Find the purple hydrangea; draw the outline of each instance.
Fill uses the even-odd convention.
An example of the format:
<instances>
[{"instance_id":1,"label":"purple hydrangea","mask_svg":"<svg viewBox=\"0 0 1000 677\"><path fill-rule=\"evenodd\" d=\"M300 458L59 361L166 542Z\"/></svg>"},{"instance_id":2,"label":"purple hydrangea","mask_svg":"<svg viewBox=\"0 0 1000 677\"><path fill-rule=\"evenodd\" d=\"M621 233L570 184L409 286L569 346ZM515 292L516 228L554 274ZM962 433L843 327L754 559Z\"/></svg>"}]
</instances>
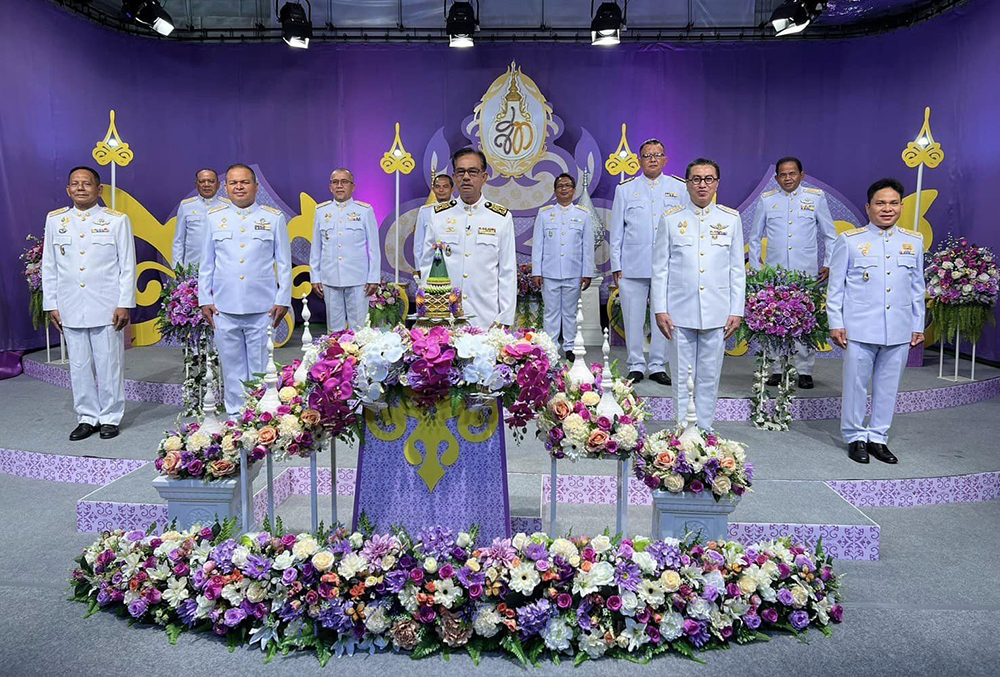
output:
<instances>
[{"instance_id":1,"label":"purple hydrangea","mask_svg":"<svg viewBox=\"0 0 1000 677\"><path fill-rule=\"evenodd\" d=\"M425 556L432 557L439 559L445 559L455 544L455 536L451 529L441 526L436 526L428 528L421 529L418 535L418 540L422 546L422 551Z\"/></svg>"},{"instance_id":2,"label":"purple hydrangea","mask_svg":"<svg viewBox=\"0 0 1000 677\"><path fill-rule=\"evenodd\" d=\"M550 602L544 598L536 602L517 609L518 624L521 630L522 640L539 633L546 625L552 614L552 610Z\"/></svg>"}]
</instances>

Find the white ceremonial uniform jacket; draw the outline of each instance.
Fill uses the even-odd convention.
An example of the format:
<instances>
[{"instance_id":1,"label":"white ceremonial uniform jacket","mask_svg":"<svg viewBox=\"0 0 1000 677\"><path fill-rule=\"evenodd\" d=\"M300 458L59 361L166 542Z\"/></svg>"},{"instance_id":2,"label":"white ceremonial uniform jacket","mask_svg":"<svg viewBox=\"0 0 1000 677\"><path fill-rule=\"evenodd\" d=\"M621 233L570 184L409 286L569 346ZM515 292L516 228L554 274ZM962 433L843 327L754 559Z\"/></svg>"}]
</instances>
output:
<instances>
[{"instance_id":1,"label":"white ceremonial uniform jacket","mask_svg":"<svg viewBox=\"0 0 1000 677\"><path fill-rule=\"evenodd\" d=\"M745 274L741 217L736 210L713 203L702 209L689 202L686 207L675 206L665 211L662 217L653 255L653 275L650 294L653 313L669 313L674 325L685 328L708 329L723 327L729 316L742 316L744 312Z\"/></svg>"},{"instance_id":2,"label":"white ceremonial uniform jacket","mask_svg":"<svg viewBox=\"0 0 1000 677\"><path fill-rule=\"evenodd\" d=\"M846 329L848 340L879 345L897 345L910 342L913 332L924 332L925 286L923 271L923 239L920 233L894 226L885 230L869 225L842 233L836 240L831 261L827 303L828 320L831 329Z\"/></svg>"},{"instance_id":3,"label":"white ceremonial uniform jacket","mask_svg":"<svg viewBox=\"0 0 1000 677\"><path fill-rule=\"evenodd\" d=\"M280 210L255 203L245 208L239 208L232 204L219 206L209 212L204 249L199 270L199 301L200 305L215 304L219 311L231 314L244 314L266 312L274 305L291 306L291 256L285 216Z\"/></svg>"},{"instance_id":4,"label":"white ceremonial uniform jacket","mask_svg":"<svg viewBox=\"0 0 1000 677\"><path fill-rule=\"evenodd\" d=\"M648 278L652 276L652 251L662 213L674 206L687 204L689 200L686 185L682 180L674 176L662 175L652 181L643 174L623 181L616 187L609 227L611 273L621 271L624 277Z\"/></svg>"},{"instance_id":5,"label":"white ceremonial uniform jacket","mask_svg":"<svg viewBox=\"0 0 1000 677\"><path fill-rule=\"evenodd\" d=\"M428 224L421 261L421 277L426 280L433 259L432 252L434 243L440 242L446 246L445 261L452 284L462 288L463 313L474 316L468 321L475 326L487 327L495 322L507 325L513 324L515 311L517 285L514 226L512 217L505 207L491 202L482 196L474 205L468 205L459 199L436 205Z\"/></svg>"},{"instance_id":6,"label":"white ceremonial uniform jacket","mask_svg":"<svg viewBox=\"0 0 1000 677\"><path fill-rule=\"evenodd\" d=\"M85 211L66 207L49 212L46 218L43 249L42 270L43 311L58 310L64 326L72 328L90 328L110 325L116 308L132 308L136 306L135 278L136 274L135 253L130 220L126 214L96 205Z\"/></svg>"},{"instance_id":7,"label":"white ceremonial uniform jacket","mask_svg":"<svg viewBox=\"0 0 1000 677\"><path fill-rule=\"evenodd\" d=\"M380 281L381 251L378 236L378 225L371 205L351 198L343 202L329 201L317 205L314 221L313 238L310 254L311 282L336 287L359 286Z\"/></svg>"},{"instance_id":8,"label":"white ceremonial uniform jacket","mask_svg":"<svg viewBox=\"0 0 1000 677\"><path fill-rule=\"evenodd\" d=\"M588 211L580 206L572 204L563 207L557 204L544 206L538 211L533 228L532 249L532 275L553 279L564 279L594 277L594 240L592 220Z\"/></svg>"},{"instance_id":9,"label":"white ceremonial uniform jacket","mask_svg":"<svg viewBox=\"0 0 1000 677\"><path fill-rule=\"evenodd\" d=\"M819 189L799 186L795 191L772 190L763 193L759 198L749 239L749 264L755 269L761 268L762 237L768 240L766 263L772 266L803 272L813 276L818 275L818 234L824 239L825 249L822 266L828 268L836 232L825 194Z\"/></svg>"},{"instance_id":10,"label":"white ceremonial uniform jacket","mask_svg":"<svg viewBox=\"0 0 1000 677\"><path fill-rule=\"evenodd\" d=\"M217 194L207 200L199 195L182 200L178 207L175 224L175 232L172 250L172 262L174 266L181 264L185 265L200 264L205 235L205 228L207 212L223 204L230 204L229 200Z\"/></svg>"}]
</instances>

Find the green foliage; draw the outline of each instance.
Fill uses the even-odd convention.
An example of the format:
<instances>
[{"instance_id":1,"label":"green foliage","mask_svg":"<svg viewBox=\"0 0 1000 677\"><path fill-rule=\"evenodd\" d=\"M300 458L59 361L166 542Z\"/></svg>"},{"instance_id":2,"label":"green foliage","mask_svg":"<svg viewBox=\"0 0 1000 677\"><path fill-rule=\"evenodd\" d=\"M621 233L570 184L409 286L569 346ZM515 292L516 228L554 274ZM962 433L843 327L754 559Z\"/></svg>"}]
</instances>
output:
<instances>
[{"instance_id":1,"label":"green foliage","mask_svg":"<svg viewBox=\"0 0 1000 677\"><path fill-rule=\"evenodd\" d=\"M945 343L954 341L956 330L961 338L976 343L980 340L982 332L987 324L995 326L996 320L993 308L983 305L955 305L943 304L932 299L928 307L942 347Z\"/></svg>"}]
</instances>

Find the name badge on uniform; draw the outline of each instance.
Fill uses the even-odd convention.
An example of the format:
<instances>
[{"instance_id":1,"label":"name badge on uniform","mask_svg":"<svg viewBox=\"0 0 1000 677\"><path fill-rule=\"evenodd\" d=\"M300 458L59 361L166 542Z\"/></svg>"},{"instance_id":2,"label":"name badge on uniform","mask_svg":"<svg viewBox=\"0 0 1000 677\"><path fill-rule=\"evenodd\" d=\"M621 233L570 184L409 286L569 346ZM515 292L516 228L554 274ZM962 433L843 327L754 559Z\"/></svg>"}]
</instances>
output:
<instances>
[{"instance_id":1,"label":"name badge on uniform","mask_svg":"<svg viewBox=\"0 0 1000 677\"><path fill-rule=\"evenodd\" d=\"M478 228L478 234L483 235L487 235L496 236L496 228L492 227L487 227L483 226Z\"/></svg>"},{"instance_id":2,"label":"name badge on uniform","mask_svg":"<svg viewBox=\"0 0 1000 677\"><path fill-rule=\"evenodd\" d=\"M677 194L672 192L668 192L664 193L665 198L666 197L676 198L677 196Z\"/></svg>"},{"instance_id":3,"label":"name badge on uniform","mask_svg":"<svg viewBox=\"0 0 1000 677\"><path fill-rule=\"evenodd\" d=\"M353 222L360 221L361 221L361 217L360 213L352 212L348 214L348 220Z\"/></svg>"},{"instance_id":4,"label":"name badge on uniform","mask_svg":"<svg viewBox=\"0 0 1000 677\"><path fill-rule=\"evenodd\" d=\"M576 223L582 223L583 220L579 218L573 217L571 217L570 221Z\"/></svg>"},{"instance_id":5,"label":"name badge on uniform","mask_svg":"<svg viewBox=\"0 0 1000 677\"><path fill-rule=\"evenodd\" d=\"M255 222L254 227L255 231L271 231L271 226L269 222L263 219L262 219L257 222Z\"/></svg>"},{"instance_id":6,"label":"name badge on uniform","mask_svg":"<svg viewBox=\"0 0 1000 677\"><path fill-rule=\"evenodd\" d=\"M815 204L810 204L804 203L800 205L800 210L807 211L815 211Z\"/></svg>"},{"instance_id":7,"label":"name badge on uniform","mask_svg":"<svg viewBox=\"0 0 1000 677\"><path fill-rule=\"evenodd\" d=\"M910 243L902 243L902 248L900 254L915 254L914 246Z\"/></svg>"}]
</instances>

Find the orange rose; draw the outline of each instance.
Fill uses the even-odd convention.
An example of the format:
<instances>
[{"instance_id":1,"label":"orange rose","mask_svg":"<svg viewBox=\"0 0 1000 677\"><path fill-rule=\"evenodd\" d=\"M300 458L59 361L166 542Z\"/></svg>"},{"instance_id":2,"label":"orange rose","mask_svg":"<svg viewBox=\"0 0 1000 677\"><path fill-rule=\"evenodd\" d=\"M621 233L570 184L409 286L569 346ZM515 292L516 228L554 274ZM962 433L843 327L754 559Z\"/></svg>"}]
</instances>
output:
<instances>
[{"instance_id":1,"label":"orange rose","mask_svg":"<svg viewBox=\"0 0 1000 677\"><path fill-rule=\"evenodd\" d=\"M319 412L313 409L306 409L301 415L301 419L303 424L307 426L313 426L319 422L320 418Z\"/></svg>"},{"instance_id":2,"label":"orange rose","mask_svg":"<svg viewBox=\"0 0 1000 677\"><path fill-rule=\"evenodd\" d=\"M610 436L607 431L601 430L600 429L592 432L589 437L587 443L587 447L594 449L603 449L610 439Z\"/></svg>"},{"instance_id":3,"label":"orange rose","mask_svg":"<svg viewBox=\"0 0 1000 677\"><path fill-rule=\"evenodd\" d=\"M170 475L175 475L181 463L181 458L178 452L171 451L166 454L163 459L162 469L165 474Z\"/></svg>"},{"instance_id":4,"label":"orange rose","mask_svg":"<svg viewBox=\"0 0 1000 677\"><path fill-rule=\"evenodd\" d=\"M222 477L233 473L236 467L234 463L228 460L221 459L213 461L209 464L209 474L215 477Z\"/></svg>"},{"instance_id":5,"label":"orange rose","mask_svg":"<svg viewBox=\"0 0 1000 677\"><path fill-rule=\"evenodd\" d=\"M723 456L720 462L720 466L724 469L731 470L736 468L736 462L734 458L730 456Z\"/></svg>"},{"instance_id":6,"label":"orange rose","mask_svg":"<svg viewBox=\"0 0 1000 677\"><path fill-rule=\"evenodd\" d=\"M675 457L668 449L658 454L654 462L655 466L663 469L667 469L671 468L675 460Z\"/></svg>"},{"instance_id":7,"label":"orange rose","mask_svg":"<svg viewBox=\"0 0 1000 677\"><path fill-rule=\"evenodd\" d=\"M572 410L569 404L566 400L558 400L552 402L550 406L553 414L560 420L564 420L572 411Z\"/></svg>"},{"instance_id":8,"label":"orange rose","mask_svg":"<svg viewBox=\"0 0 1000 677\"><path fill-rule=\"evenodd\" d=\"M277 430L272 426L266 426L260 430L258 438L259 443L265 445L270 445L277 439Z\"/></svg>"}]
</instances>

